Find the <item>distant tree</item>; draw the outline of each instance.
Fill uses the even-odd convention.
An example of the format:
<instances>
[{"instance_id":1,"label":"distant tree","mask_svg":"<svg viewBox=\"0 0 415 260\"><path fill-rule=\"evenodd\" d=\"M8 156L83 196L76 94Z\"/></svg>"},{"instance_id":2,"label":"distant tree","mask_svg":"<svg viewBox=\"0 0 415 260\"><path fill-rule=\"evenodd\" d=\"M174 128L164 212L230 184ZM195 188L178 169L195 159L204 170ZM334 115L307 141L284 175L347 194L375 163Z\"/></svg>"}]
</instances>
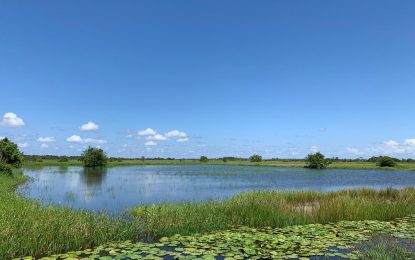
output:
<instances>
[{"instance_id":1,"label":"distant tree","mask_svg":"<svg viewBox=\"0 0 415 260\"><path fill-rule=\"evenodd\" d=\"M145 161L145 157L143 156L141 156L140 160L143 161Z\"/></svg>"},{"instance_id":2,"label":"distant tree","mask_svg":"<svg viewBox=\"0 0 415 260\"><path fill-rule=\"evenodd\" d=\"M377 160L377 166L384 167L395 167L397 164L396 159L388 156L379 156Z\"/></svg>"},{"instance_id":3,"label":"distant tree","mask_svg":"<svg viewBox=\"0 0 415 260\"><path fill-rule=\"evenodd\" d=\"M228 159L225 157L224 158L223 156L222 161L226 163Z\"/></svg>"},{"instance_id":4,"label":"distant tree","mask_svg":"<svg viewBox=\"0 0 415 260\"><path fill-rule=\"evenodd\" d=\"M107 157L105 153L102 149L98 148L89 147L85 150L84 150L82 154L80 159L83 163L85 167L90 167L105 166L107 162Z\"/></svg>"},{"instance_id":5,"label":"distant tree","mask_svg":"<svg viewBox=\"0 0 415 260\"><path fill-rule=\"evenodd\" d=\"M208 162L208 157L204 156L201 156L199 160L201 162Z\"/></svg>"},{"instance_id":6,"label":"distant tree","mask_svg":"<svg viewBox=\"0 0 415 260\"><path fill-rule=\"evenodd\" d=\"M317 153L311 154L308 155L305 160L306 162L306 168L320 169L324 169L325 168L331 163L329 160L325 159L325 157L322 153L318 152Z\"/></svg>"},{"instance_id":7,"label":"distant tree","mask_svg":"<svg viewBox=\"0 0 415 260\"><path fill-rule=\"evenodd\" d=\"M70 159L66 156L61 156L58 160L58 162L68 162L69 160Z\"/></svg>"},{"instance_id":8,"label":"distant tree","mask_svg":"<svg viewBox=\"0 0 415 260\"><path fill-rule=\"evenodd\" d=\"M19 150L17 145L9 140L8 138L3 138L5 139L0 140L0 162L11 165L16 168L20 166L24 158L22 154Z\"/></svg>"},{"instance_id":9,"label":"distant tree","mask_svg":"<svg viewBox=\"0 0 415 260\"><path fill-rule=\"evenodd\" d=\"M262 156L255 154L249 157L250 162L261 162L262 160Z\"/></svg>"}]
</instances>

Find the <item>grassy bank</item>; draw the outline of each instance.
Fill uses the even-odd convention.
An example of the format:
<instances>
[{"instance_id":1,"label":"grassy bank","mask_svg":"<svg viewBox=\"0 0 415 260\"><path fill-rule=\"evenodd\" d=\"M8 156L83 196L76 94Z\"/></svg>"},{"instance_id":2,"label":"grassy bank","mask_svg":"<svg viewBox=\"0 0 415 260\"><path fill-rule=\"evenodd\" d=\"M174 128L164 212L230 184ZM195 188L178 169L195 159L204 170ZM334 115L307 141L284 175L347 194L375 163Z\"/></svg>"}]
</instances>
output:
<instances>
[{"instance_id":1,"label":"grassy bank","mask_svg":"<svg viewBox=\"0 0 415 260\"><path fill-rule=\"evenodd\" d=\"M222 201L214 201L195 204L194 203L170 204L138 207L131 210L132 215L145 224L147 235L151 237L167 236L175 234L188 234L227 229L236 226L263 227L281 227L314 223L326 223L344 220L389 220L415 213L415 189L409 188L401 190L389 189L378 191L367 189L352 190L326 193L316 192L299 192L265 191L240 194L228 200Z\"/></svg>"},{"instance_id":2,"label":"grassy bank","mask_svg":"<svg viewBox=\"0 0 415 260\"><path fill-rule=\"evenodd\" d=\"M115 241L136 238L141 231L137 222L130 222L118 220L112 220L104 215L98 215L82 211L77 211L66 208L58 207L43 207L35 202L26 200L21 198L15 194L15 190L18 185L27 179L23 176L18 174L12 177L0 174L0 259L9 259L13 257L28 255L37 256L72 250L76 250L89 247L110 241Z\"/></svg>"},{"instance_id":3,"label":"grassy bank","mask_svg":"<svg viewBox=\"0 0 415 260\"><path fill-rule=\"evenodd\" d=\"M198 160L178 160L129 160L111 161L107 163L109 167L119 166L150 165L224 165L247 166L261 166L284 167L304 167L306 163L303 161L278 160L272 161L265 161L258 163L253 163L249 161L240 160L223 162L222 160L210 160L206 163L202 163ZM415 171L415 162L399 162L396 167L378 167L375 162L334 162L327 167L329 168L338 169L372 169L395 170L406 170ZM49 159L45 159L41 162L25 161L24 165L28 167L53 166L82 166L82 162L77 160L70 160L66 162L60 162L57 160Z\"/></svg>"}]
</instances>

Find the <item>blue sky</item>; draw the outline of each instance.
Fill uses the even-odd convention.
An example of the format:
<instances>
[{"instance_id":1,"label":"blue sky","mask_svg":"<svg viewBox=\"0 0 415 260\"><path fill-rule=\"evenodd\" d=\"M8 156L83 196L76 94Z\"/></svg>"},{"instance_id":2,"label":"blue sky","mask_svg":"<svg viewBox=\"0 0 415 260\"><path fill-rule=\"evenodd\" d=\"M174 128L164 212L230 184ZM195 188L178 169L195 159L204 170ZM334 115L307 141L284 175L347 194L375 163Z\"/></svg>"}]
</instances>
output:
<instances>
[{"instance_id":1,"label":"blue sky","mask_svg":"<svg viewBox=\"0 0 415 260\"><path fill-rule=\"evenodd\" d=\"M112 156L137 157L141 156L192 157L248 156L256 152L266 157L302 158L308 153L319 150L329 156L354 157L387 154L399 157L415 157L415 123L414 119L415 69L415 1L337 1L31 1L1 1L0 6L0 88L1 92L0 115L0 136L6 136L17 142L26 154L77 154L88 145L100 145Z\"/></svg>"}]
</instances>

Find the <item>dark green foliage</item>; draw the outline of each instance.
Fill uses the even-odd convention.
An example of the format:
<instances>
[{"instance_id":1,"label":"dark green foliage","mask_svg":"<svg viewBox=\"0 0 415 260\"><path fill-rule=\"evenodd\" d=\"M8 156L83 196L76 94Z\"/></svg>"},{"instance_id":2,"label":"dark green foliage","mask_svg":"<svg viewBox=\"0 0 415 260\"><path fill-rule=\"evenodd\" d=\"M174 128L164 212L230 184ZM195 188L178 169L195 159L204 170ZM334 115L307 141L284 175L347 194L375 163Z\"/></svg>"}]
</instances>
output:
<instances>
[{"instance_id":1,"label":"dark green foliage","mask_svg":"<svg viewBox=\"0 0 415 260\"><path fill-rule=\"evenodd\" d=\"M61 156L58 161L59 162L68 162L69 160L70 159L66 156Z\"/></svg>"},{"instance_id":2,"label":"dark green foliage","mask_svg":"<svg viewBox=\"0 0 415 260\"><path fill-rule=\"evenodd\" d=\"M5 163L0 161L0 174L11 175L13 174L13 169L11 165Z\"/></svg>"},{"instance_id":3,"label":"dark green foliage","mask_svg":"<svg viewBox=\"0 0 415 260\"><path fill-rule=\"evenodd\" d=\"M261 162L262 160L262 156L255 154L249 157L250 162Z\"/></svg>"},{"instance_id":4,"label":"dark green foliage","mask_svg":"<svg viewBox=\"0 0 415 260\"><path fill-rule=\"evenodd\" d=\"M378 157L377 161L377 165L381 167L393 167L397 165L396 161L392 158L387 156L382 156Z\"/></svg>"},{"instance_id":5,"label":"dark green foliage","mask_svg":"<svg viewBox=\"0 0 415 260\"><path fill-rule=\"evenodd\" d=\"M85 167L94 167L105 166L107 162L107 157L105 153L102 149L98 148L88 147L82 154L80 159L83 163Z\"/></svg>"},{"instance_id":6,"label":"dark green foliage","mask_svg":"<svg viewBox=\"0 0 415 260\"><path fill-rule=\"evenodd\" d=\"M224 158L223 156L222 161L226 163L227 162L227 158L225 156Z\"/></svg>"},{"instance_id":7,"label":"dark green foliage","mask_svg":"<svg viewBox=\"0 0 415 260\"><path fill-rule=\"evenodd\" d=\"M326 159L325 160L325 156L319 152L316 152L316 153L308 155L305 160L306 162L306 168L321 169L323 169L327 167L330 163L330 161Z\"/></svg>"},{"instance_id":8,"label":"dark green foliage","mask_svg":"<svg viewBox=\"0 0 415 260\"><path fill-rule=\"evenodd\" d=\"M204 156L201 156L199 160L201 162L208 162L208 157Z\"/></svg>"},{"instance_id":9,"label":"dark green foliage","mask_svg":"<svg viewBox=\"0 0 415 260\"><path fill-rule=\"evenodd\" d=\"M20 166L23 160L23 156L21 152L19 151L18 146L14 143L8 140L8 138L4 138L3 140L0 140L0 161L13 166L17 168L18 167Z\"/></svg>"}]
</instances>

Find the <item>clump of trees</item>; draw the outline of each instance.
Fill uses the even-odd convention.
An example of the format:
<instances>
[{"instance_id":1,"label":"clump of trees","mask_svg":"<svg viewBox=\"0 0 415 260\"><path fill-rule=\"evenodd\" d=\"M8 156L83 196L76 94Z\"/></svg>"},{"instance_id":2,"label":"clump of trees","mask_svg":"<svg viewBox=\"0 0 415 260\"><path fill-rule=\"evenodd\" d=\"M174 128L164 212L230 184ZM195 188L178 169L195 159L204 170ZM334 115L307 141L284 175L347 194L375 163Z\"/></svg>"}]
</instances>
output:
<instances>
[{"instance_id":1,"label":"clump of trees","mask_svg":"<svg viewBox=\"0 0 415 260\"><path fill-rule=\"evenodd\" d=\"M327 167L331 162L329 160L325 159L325 157L322 153L318 152L316 152L316 153L308 155L305 160L306 161L306 165L305 168L319 169L323 169Z\"/></svg>"},{"instance_id":2,"label":"clump of trees","mask_svg":"<svg viewBox=\"0 0 415 260\"><path fill-rule=\"evenodd\" d=\"M17 144L16 144L12 142L7 138L3 138L5 139L0 140L0 173L8 175L12 175L13 173L13 167L15 168L20 167L21 164L23 160L23 155L19 150Z\"/></svg>"},{"instance_id":3,"label":"clump of trees","mask_svg":"<svg viewBox=\"0 0 415 260\"><path fill-rule=\"evenodd\" d=\"M259 154L255 154L249 157L250 162L262 162L262 156L258 155Z\"/></svg>"},{"instance_id":4,"label":"clump of trees","mask_svg":"<svg viewBox=\"0 0 415 260\"><path fill-rule=\"evenodd\" d=\"M394 167L398 164L397 163L396 159L388 156L380 156L378 157L377 158L377 163L376 161L377 166L384 167Z\"/></svg>"},{"instance_id":5,"label":"clump of trees","mask_svg":"<svg viewBox=\"0 0 415 260\"><path fill-rule=\"evenodd\" d=\"M203 163L208 162L208 157L206 156L201 156L199 160L199 161Z\"/></svg>"},{"instance_id":6,"label":"clump of trees","mask_svg":"<svg viewBox=\"0 0 415 260\"><path fill-rule=\"evenodd\" d=\"M68 162L69 160L70 159L66 156L61 156L58 160L58 162Z\"/></svg>"},{"instance_id":7,"label":"clump of trees","mask_svg":"<svg viewBox=\"0 0 415 260\"><path fill-rule=\"evenodd\" d=\"M22 154L19 150L17 144L16 144L12 142L7 138L3 138L5 139L0 140L0 161L6 164L12 165L14 167L20 167L21 164L24 158Z\"/></svg>"},{"instance_id":8,"label":"clump of trees","mask_svg":"<svg viewBox=\"0 0 415 260\"><path fill-rule=\"evenodd\" d=\"M107 163L107 157L104 151L100 148L97 148L89 147L85 150L84 150L82 154L80 159L83 163L85 167L96 167L105 166Z\"/></svg>"}]
</instances>

